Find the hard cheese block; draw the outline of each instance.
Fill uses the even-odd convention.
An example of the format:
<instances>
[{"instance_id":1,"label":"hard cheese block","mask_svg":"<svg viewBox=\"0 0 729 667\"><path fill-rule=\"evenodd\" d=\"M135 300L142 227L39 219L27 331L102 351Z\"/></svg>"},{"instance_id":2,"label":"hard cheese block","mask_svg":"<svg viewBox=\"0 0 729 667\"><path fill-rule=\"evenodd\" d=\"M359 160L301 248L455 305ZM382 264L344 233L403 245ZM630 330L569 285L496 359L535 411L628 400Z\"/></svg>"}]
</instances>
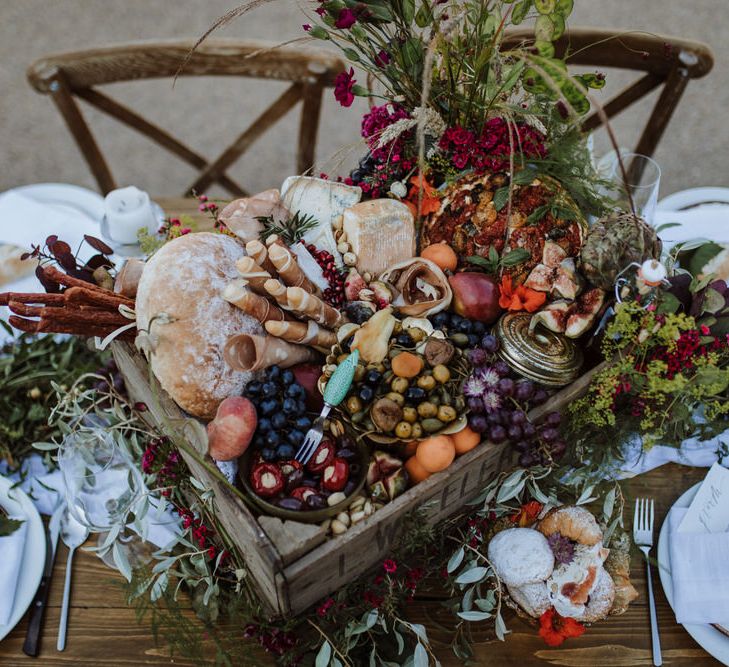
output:
<instances>
[{"instance_id":1,"label":"hard cheese block","mask_svg":"<svg viewBox=\"0 0 729 667\"><path fill-rule=\"evenodd\" d=\"M333 227L346 209L360 201L362 193L361 188L318 178L303 176L293 176L286 179L282 185L281 194L284 205L292 212L313 217L317 222L316 226L305 234L304 241L332 254L337 265L341 268L342 262L333 233Z\"/></svg>"},{"instance_id":2,"label":"hard cheese block","mask_svg":"<svg viewBox=\"0 0 729 667\"><path fill-rule=\"evenodd\" d=\"M413 216L407 206L400 202L390 199L377 199L356 204L344 211L343 220L344 229L348 242L357 258L356 267L361 274L367 272L377 276L392 265L412 257L416 254L416 242Z\"/></svg>"}]
</instances>

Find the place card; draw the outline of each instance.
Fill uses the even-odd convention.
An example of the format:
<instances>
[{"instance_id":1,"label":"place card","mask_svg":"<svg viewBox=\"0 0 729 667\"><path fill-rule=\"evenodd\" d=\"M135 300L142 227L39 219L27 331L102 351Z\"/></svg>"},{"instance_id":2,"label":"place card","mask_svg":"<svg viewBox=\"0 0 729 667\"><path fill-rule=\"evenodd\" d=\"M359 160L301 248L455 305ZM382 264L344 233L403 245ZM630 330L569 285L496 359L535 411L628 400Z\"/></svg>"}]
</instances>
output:
<instances>
[{"instance_id":1,"label":"place card","mask_svg":"<svg viewBox=\"0 0 729 667\"><path fill-rule=\"evenodd\" d=\"M677 533L721 533L729 531L729 470L714 462L705 478L678 528Z\"/></svg>"}]
</instances>

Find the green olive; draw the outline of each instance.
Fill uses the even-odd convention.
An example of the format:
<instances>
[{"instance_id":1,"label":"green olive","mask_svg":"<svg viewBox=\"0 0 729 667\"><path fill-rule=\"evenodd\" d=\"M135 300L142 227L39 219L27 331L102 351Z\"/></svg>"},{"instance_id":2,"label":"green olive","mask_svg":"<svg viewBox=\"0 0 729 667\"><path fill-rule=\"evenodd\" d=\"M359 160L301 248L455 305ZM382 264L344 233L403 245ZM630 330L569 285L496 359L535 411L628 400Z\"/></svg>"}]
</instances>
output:
<instances>
[{"instance_id":1,"label":"green olive","mask_svg":"<svg viewBox=\"0 0 729 667\"><path fill-rule=\"evenodd\" d=\"M431 375L421 375L417 380L417 386L427 391L432 390L436 385L436 379Z\"/></svg>"},{"instance_id":2,"label":"green olive","mask_svg":"<svg viewBox=\"0 0 729 667\"><path fill-rule=\"evenodd\" d=\"M449 335L449 339L458 347L463 348L467 347L469 343L468 336L462 333L454 333Z\"/></svg>"},{"instance_id":3,"label":"green olive","mask_svg":"<svg viewBox=\"0 0 729 667\"><path fill-rule=\"evenodd\" d=\"M402 394L406 392L409 386L409 382L406 378L394 377L391 383L391 387L392 391Z\"/></svg>"},{"instance_id":4,"label":"green olive","mask_svg":"<svg viewBox=\"0 0 729 667\"><path fill-rule=\"evenodd\" d=\"M396 320L396 321L393 327L393 333L396 334L400 333L402 330L402 323L400 320Z\"/></svg>"},{"instance_id":5,"label":"green olive","mask_svg":"<svg viewBox=\"0 0 729 667\"><path fill-rule=\"evenodd\" d=\"M454 405L453 406L458 413L463 413L466 407L465 398L462 396L457 396L454 401Z\"/></svg>"},{"instance_id":6,"label":"green olive","mask_svg":"<svg viewBox=\"0 0 729 667\"><path fill-rule=\"evenodd\" d=\"M453 401L451 394L443 387L441 387L440 395L441 397L441 405L451 405Z\"/></svg>"},{"instance_id":7,"label":"green olive","mask_svg":"<svg viewBox=\"0 0 729 667\"><path fill-rule=\"evenodd\" d=\"M412 407L408 406L409 407L403 407L403 417L404 421L414 424L418 418L418 414L416 409Z\"/></svg>"},{"instance_id":8,"label":"green olive","mask_svg":"<svg viewBox=\"0 0 729 667\"><path fill-rule=\"evenodd\" d=\"M410 327L407 332L415 343L422 341L426 337L426 333L421 329L417 327Z\"/></svg>"},{"instance_id":9,"label":"green olive","mask_svg":"<svg viewBox=\"0 0 729 667\"><path fill-rule=\"evenodd\" d=\"M457 416L457 414L454 408L446 405L442 405L438 410L437 416L440 421L447 423L449 423L455 420Z\"/></svg>"},{"instance_id":10,"label":"green olive","mask_svg":"<svg viewBox=\"0 0 729 667\"><path fill-rule=\"evenodd\" d=\"M423 430L427 433L434 433L438 431L443 428L444 424L439 419L435 418L429 418L425 419L421 422Z\"/></svg>"},{"instance_id":11,"label":"green olive","mask_svg":"<svg viewBox=\"0 0 729 667\"><path fill-rule=\"evenodd\" d=\"M350 396L346 402L346 408L349 413L352 414L362 411L363 407L362 400L357 396Z\"/></svg>"},{"instance_id":12,"label":"green olive","mask_svg":"<svg viewBox=\"0 0 729 667\"><path fill-rule=\"evenodd\" d=\"M383 377L383 382L388 383L389 383L394 375L393 370L389 369L384 372Z\"/></svg>"},{"instance_id":13,"label":"green olive","mask_svg":"<svg viewBox=\"0 0 729 667\"><path fill-rule=\"evenodd\" d=\"M438 409L436 405L431 402L422 402L417 407L417 411L421 418L427 419L428 418L434 417L437 415Z\"/></svg>"},{"instance_id":14,"label":"green olive","mask_svg":"<svg viewBox=\"0 0 729 667\"><path fill-rule=\"evenodd\" d=\"M385 398L387 398L398 404L401 408L404 404L405 400L403 395L399 393L395 392L390 392L385 395Z\"/></svg>"},{"instance_id":15,"label":"green olive","mask_svg":"<svg viewBox=\"0 0 729 667\"><path fill-rule=\"evenodd\" d=\"M437 382L443 384L449 381L451 377L450 370L444 365L441 364L434 367L432 372L433 376Z\"/></svg>"},{"instance_id":16,"label":"green olive","mask_svg":"<svg viewBox=\"0 0 729 667\"><path fill-rule=\"evenodd\" d=\"M428 397L428 401L432 403L437 406L439 406L442 402L441 398L438 393L432 392Z\"/></svg>"},{"instance_id":17,"label":"green olive","mask_svg":"<svg viewBox=\"0 0 729 667\"><path fill-rule=\"evenodd\" d=\"M423 430L421 424L418 422L412 424L411 437L415 439L421 438L423 434Z\"/></svg>"},{"instance_id":18,"label":"green olive","mask_svg":"<svg viewBox=\"0 0 729 667\"><path fill-rule=\"evenodd\" d=\"M412 434L412 425L406 421L402 421L397 424L395 431L395 436L401 439L409 439Z\"/></svg>"},{"instance_id":19,"label":"green olive","mask_svg":"<svg viewBox=\"0 0 729 667\"><path fill-rule=\"evenodd\" d=\"M351 421L356 424L357 424L363 421L367 413L365 411L361 411L356 413L351 416Z\"/></svg>"}]
</instances>

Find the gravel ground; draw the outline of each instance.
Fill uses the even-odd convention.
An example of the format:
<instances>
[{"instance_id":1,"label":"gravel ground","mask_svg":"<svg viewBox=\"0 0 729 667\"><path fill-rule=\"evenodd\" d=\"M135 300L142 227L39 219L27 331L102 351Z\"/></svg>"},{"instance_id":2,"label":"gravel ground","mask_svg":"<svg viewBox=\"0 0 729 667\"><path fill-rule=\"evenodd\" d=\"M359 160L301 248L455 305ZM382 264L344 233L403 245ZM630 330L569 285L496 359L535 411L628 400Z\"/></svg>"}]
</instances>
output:
<instances>
[{"instance_id":1,"label":"gravel ground","mask_svg":"<svg viewBox=\"0 0 729 667\"><path fill-rule=\"evenodd\" d=\"M0 190L32 182L68 182L95 188L87 168L49 99L35 93L26 82L25 69L33 60L45 54L145 39L197 37L220 15L235 4L233 0L27 0L0 0L0 152L5 167L0 171ZM715 53L715 68L707 78L691 83L655 156L663 168L661 195L697 185L729 185L726 153L729 141L722 120L729 101L729 44L722 33L726 0L700 0L694 4L673 0L577 0L572 25L594 25L672 34L708 43ZM183 79L173 90L169 82L152 81L110 86L106 91L190 142L193 149L215 157L280 90L282 85L248 80ZM151 192L166 195L179 194L193 178L193 170L124 127L88 109L87 115L119 183L138 185ZM297 113L292 113L276 130L260 140L230 173L252 191L278 185L294 168ZM362 150L357 129L364 104L343 110L327 95L318 150L322 170L342 173ZM243 17L219 33L221 37L266 39L279 42L299 35L304 18L293 1L276 0ZM622 145L633 146L650 107L644 104L616 122L616 132ZM608 75L614 90L625 79Z\"/></svg>"}]
</instances>

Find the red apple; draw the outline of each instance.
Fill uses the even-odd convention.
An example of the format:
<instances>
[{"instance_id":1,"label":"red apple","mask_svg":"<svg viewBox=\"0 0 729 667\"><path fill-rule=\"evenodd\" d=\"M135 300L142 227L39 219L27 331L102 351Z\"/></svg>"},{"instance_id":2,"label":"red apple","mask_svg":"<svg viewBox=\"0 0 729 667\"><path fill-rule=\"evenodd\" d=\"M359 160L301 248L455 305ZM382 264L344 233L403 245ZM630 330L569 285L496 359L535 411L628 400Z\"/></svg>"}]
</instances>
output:
<instances>
[{"instance_id":1,"label":"red apple","mask_svg":"<svg viewBox=\"0 0 729 667\"><path fill-rule=\"evenodd\" d=\"M294 374L296 380L306 391L306 403L307 409L313 412L320 412L323 407L323 398L318 387L318 380L322 373L320 366L315 364L299 364L291 368Z\"/></svg>"},{"instance_id":2,"label":"red apple","mask_svg":"<svg viewBox=\"0 0 729 667\"><path fill-rule=\"evenodd\" d=\"M496 321L503 310L499 305L500 290L497 280L492 276L476 272L460 272L449 277L449 282L453 291L453 297L452 306L456 313L466 318L490 324Z\"/></svg>"},{"instance_id":3,"label":"red apple","mask_svg":"<svg viewBox=\"0 0 729 667\"><path fill-rule=\"evenodd\" d=\"M208 439L208 452L212 458L218 461L229 461L237 458L243 454L249 445L257 426L257 415L255 407L251 401L243 397L235 396L224 399L219 406L214 419L207 425Z\"/></svg>"}]
</instances>

